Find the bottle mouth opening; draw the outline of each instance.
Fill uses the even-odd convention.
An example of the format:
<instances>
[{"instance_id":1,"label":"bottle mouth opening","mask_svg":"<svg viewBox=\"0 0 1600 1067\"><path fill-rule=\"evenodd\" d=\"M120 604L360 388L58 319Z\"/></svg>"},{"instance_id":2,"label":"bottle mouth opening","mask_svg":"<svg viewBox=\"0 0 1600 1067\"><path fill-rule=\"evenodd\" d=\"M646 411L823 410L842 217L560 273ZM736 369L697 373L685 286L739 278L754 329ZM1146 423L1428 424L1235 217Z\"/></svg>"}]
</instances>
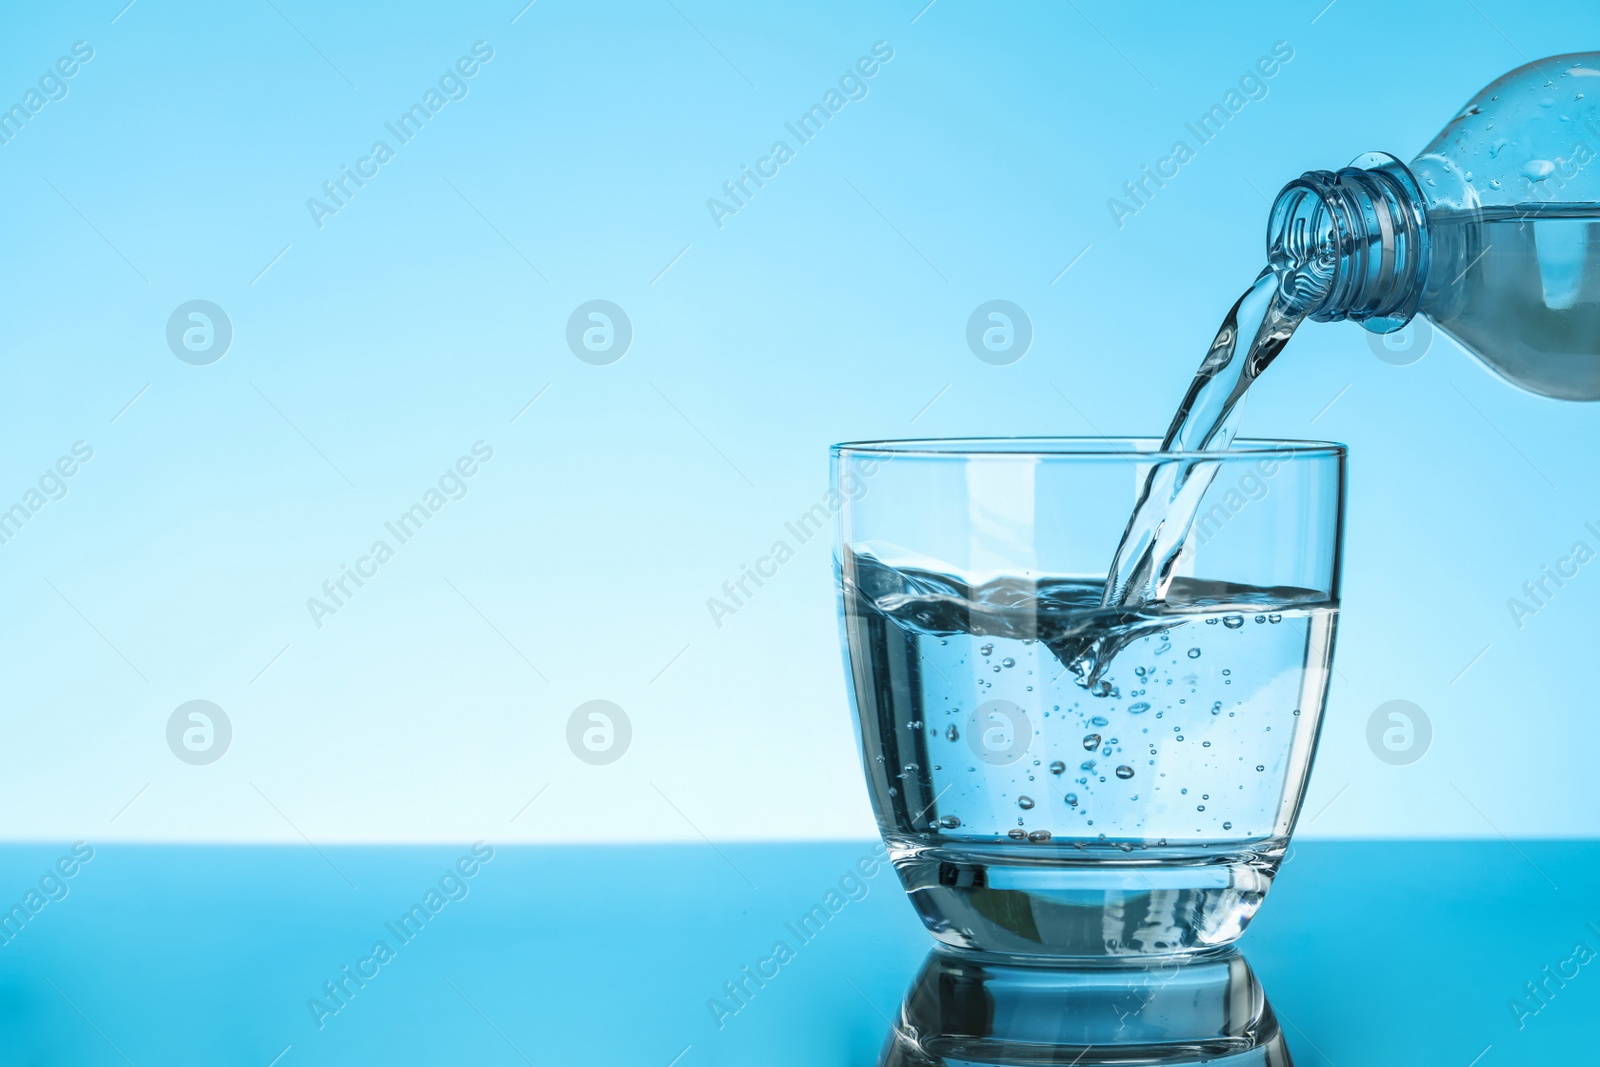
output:
<instances>
[{"instance_id":1,"label":"bottle mouth opening","mask_svg":"<svg viewBox=\"0 0 1600 1067\"><path fill-rule=\"evenodd\" d=\"M1271 208L1267 238L1268 260L1283 284L1285 294L1318 321L1352 319L1380 332L1398 328L1415 313L1428 251L1425 208L1414 178L1404 164L1390 157L1369 156L1380 165L1308 172L1285 186Z\"/></svg>"},{"instance_id":2,"label":"bottle mouth opening","mask_svg":"<svg viewBox=\"0 0 1600 1067\"><path fill-rule=\"evenodd\" d=\"M1336 208L1327 192L1306 178L1289 183L1272 206L1268 234L1268 263L1278 276L1281 293L1288 301L1314 317L1325 309L1338 281L1341 258L1341 229L1337 221Z\"/></svg>"}]
</instances>

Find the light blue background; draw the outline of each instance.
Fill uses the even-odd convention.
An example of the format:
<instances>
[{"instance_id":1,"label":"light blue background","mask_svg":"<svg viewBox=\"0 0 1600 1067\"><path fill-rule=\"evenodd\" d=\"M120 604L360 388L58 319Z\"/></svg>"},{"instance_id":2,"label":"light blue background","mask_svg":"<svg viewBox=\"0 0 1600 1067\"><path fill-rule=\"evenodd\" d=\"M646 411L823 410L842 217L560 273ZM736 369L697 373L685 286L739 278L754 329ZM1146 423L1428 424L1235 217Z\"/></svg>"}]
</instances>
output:
<instances>
[{"instance_id":1,"label":"light blue background","mask_svg":"<svg viewBox=\"0 0 1600 1067\"><path fill-rule=\"evenodd\" d=\"M1176 5L910 3L773 7L705 2L349 5L114 2L16 7L0 17L0 101L10 104L79 39L96 55L0 152L6 227L0 266L0 500L9 505L79 439L96 455L0 552L4 835L13 838L378 841L460 839L601 841L863 837L871 832L838 663L827 545L813 540L735 616L714 625L705 603L824 493L829 442L887 435L1159 433L1225 309L1260 268L1266 197L1304 168L1337 166L1368 149L1414 154L1478 87L1524 61L1594 43L1594 7L1383 3ZM1590 836L1598 829L1591 762L1599 737L1588 665L1600 579L1586 570L1519 630L1505 602L1600 520L1592 446L1600 410L1516 393L1443 337L1412 367L1380 362L1355 326L1312 326L1298 336L1249 404L1247 434L1341 439L1352 447L1345 606L1332 699L1302 831L1305 835ZM495 457L345 608L316 628L304 603L480 439ZM480 39L495 59L322 230L305 204ZM705 204L879 40L895 55L828 127L719 230ZM1281 40L1295 57L1144 209L1117 229L1105 204ZM1037 332L1030 353L1011 367L980 363L962 337L971 309L996 297L1024 306ZM199 368L175 359L163 336L174 307L199 297L224 306L236 333L225 359ZM580 362L563 340L571 310L594 297L624 306L636 333L625 359L607 367ZM233 721L232 748L211 767L181 764L165 746L167 716L189 699L216 701ZM1434 723L1431 751L1406 768L1380 763L1364 741L1372 709L1396 697L1419 703ZM568 714L595 697L616 701L633 720L632 748L614 765L591 768L566 747Z\"/></svg>"}]
</instances>

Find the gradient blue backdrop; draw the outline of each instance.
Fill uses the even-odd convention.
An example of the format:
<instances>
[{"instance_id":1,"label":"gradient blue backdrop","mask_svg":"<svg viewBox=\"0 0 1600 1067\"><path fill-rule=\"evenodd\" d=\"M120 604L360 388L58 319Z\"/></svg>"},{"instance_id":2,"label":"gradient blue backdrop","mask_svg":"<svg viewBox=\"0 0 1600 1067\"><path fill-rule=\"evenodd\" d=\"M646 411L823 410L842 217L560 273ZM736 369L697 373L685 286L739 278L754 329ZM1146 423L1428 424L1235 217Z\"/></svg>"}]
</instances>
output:
<instances>
[{"instance_id":1,"label":"gradient blue backdrop","mask_svg":"<svg viewBox=\"0 0 1600 1067\"><path fill-rule=\"evenodd\" d=\"M20 499L79 440L94 456L0 551L0 667L8 772L0 782L5 837L107 840L631 840L864 837L872 832L838 665L828 547L813 540L736 615L715 623L705 603L825 492L828 443L874 436L1160 432L1223 311L1260 267L1266 199L1289 177L1381 148L1409 158L1478 87L1526 60L1594 45L1600 19L1592 4L1311 3L1191 5L900 3L772 7L691 0L318 6L291 0L226 5L113 0L15 8L0 17L0 104L10 106L80 40L94 55L0 150L6 221L0 267L0 508ZM1599 828L1591 763L1600 735L1587 668L1600 575L1586 570L1518 629L1505 602L1600 519L1593 441L1600 410L1516 393L1442 336L1410 367L1381 362L1353 326L1311 326L1296 339L1250 401L1246 433L1345 440L1352 449L1345 608L1332 696L1302 833L1343 836L1590 836ZM305 603L480 440L494 458L336 614L314 625ZM494 59L320 229L305 204L480 40ZM879 41L894 50L867 88L720 228L705 205ZM1280 41L1294 57L1140 212L1116 226L1106 204ZM1037 334L1020 363L988 366L965 346L967 315L995 297L1022 305ZM236 331L226 358L205 367L179 361L164 340L168 315L192 298L220 304ZM1403 697L1431 717L1432 749L1410 767L1381 763L1364 740L1372 709ZM582 363L564 340L572 309L597 297L625 308L635 339L619 363ZM225 708L234 736L222 761L194 768L167 750L167 717L192 698ZM634 736L622 760L593 768L567 748L568 715L597 697L626 709Z\"/></svg>"}]
</instances>

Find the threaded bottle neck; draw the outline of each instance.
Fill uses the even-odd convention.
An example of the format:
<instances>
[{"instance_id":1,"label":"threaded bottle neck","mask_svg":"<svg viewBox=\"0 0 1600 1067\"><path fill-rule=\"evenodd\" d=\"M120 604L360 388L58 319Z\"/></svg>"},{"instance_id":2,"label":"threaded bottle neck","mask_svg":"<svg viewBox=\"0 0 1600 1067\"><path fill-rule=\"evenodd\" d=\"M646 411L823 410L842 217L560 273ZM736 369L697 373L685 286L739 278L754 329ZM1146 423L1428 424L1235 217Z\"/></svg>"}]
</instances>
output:
<instances>
[{"instance_id":1,"label":"threaded bottle neck","mask_svg":"<svg viewBox=\"0 0 1600 1067\"><path fill-rule=\"evenodd\" d=\"M1415 314L1423 293L1429 260L1430 240L1425 202L1412 172L1395 158L1373 154L1358 161L1372 166L1353 166L1337 171L1310 171L1285 186L1272 207L1268 232L1269 263L1285 280L1288 293L1309 309L1308 317L1321 321L1352 319L1379 333L1398 329Z\"/></svg>"}]
</instances>

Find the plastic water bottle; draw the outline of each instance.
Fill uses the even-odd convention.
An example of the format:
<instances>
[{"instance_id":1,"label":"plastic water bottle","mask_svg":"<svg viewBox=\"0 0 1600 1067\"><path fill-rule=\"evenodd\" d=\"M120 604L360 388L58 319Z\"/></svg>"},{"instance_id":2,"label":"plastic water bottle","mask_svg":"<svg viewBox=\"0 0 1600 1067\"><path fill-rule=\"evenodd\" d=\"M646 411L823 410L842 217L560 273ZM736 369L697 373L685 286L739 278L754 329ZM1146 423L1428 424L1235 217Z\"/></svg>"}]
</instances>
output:
<instances>
[{"instance_id":1,"label":"plastic water bottle","mask_svg":"<svg viewBox=\"0 0 1600 1067\"><path fill-rule=\"evenodd\" d=\"M1507 380L1534 393L1563 399L1600 400L1600 65L1600 52L1541 59L1508 73L1479 92L1409 165L1387 154L1364 155L1342 171L1310 171L1281 190L1271 211L1267 248L1275 269L1314 264L1311 318L1321 321L1352 319L1375 333L1391 333L1422 313Z\"/></svg>"}]
</instances>

